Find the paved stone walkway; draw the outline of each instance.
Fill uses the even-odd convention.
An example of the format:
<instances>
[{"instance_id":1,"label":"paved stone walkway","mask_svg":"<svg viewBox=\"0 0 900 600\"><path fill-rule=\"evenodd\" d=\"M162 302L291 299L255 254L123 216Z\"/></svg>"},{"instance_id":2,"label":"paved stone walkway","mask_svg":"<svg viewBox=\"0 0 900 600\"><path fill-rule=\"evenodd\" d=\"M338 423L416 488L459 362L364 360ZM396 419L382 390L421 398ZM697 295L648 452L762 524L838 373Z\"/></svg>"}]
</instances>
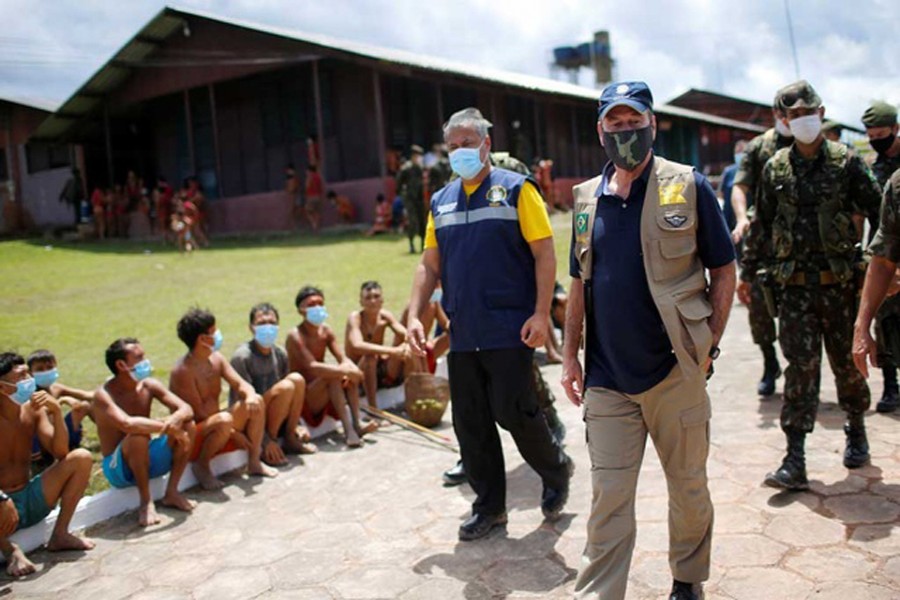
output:
<instances>
[{"instance_id":1,"label":"paved stone walkway","mask_svg":"<svg viewBox=\"0 0 900 600\"><path fill-rule=\"evenodd\" d=\"M134 512L94 528L89 533L98 543L97 549L84 555L33 553L41 572L18 582L0 578L0 597L80 600L231 599L394 599L569 598L579 561L590 497L589 468L579 411L565 401L558 387L559 367L544 368L560 399L560 412L569 429L568 450L577 464L568 512L556 525L543 524L539 507L540 481L520 458L506 435L510 521L507 531L478 542L457 543L456 529L469 510L472 494L468 487L443 488L439 474L457 460L454 455L393 426L374 436L377 442L357 451L345 451L334 437L322 441L320 453L266 481L234 475L221 493L191 492L201 505L189 518L163 508L164 523L144 532L136 526ZM807 439L811 492L785 495L759 485L765 473L779 464L784 441L778 426L779 397L759 402L754 387L762 367L749 337L745 309L737 306L710 389L714 410L709 471L716 512L712 576L707 586L707 599L884 600L900 597L900 425L896 416L871 415L868 421L874 464L851 473L841 467L843 437L831 374L823 377L822 404L816 432ZM663 599L671 581L667 561L666 488L655 453L648 450L639 486L637 545L630 580L628 599ZM881 380L873 380L874 394L881 395ZM446 417L443 431L453 434Z\"/></svg>"}]
</instances>

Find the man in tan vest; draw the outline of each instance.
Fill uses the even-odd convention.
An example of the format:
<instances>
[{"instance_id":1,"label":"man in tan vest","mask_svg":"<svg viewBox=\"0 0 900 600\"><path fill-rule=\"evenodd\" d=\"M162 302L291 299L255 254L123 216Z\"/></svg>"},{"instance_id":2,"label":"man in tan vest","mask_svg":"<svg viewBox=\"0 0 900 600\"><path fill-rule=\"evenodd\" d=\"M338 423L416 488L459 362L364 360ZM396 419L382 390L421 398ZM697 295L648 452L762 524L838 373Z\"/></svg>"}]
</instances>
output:
<instances>
[{"instance_id":1,"label":"man in tan vest","mask_svg":"<svg viewBox=\"0 0 900 600\"><path fill-rule=\"evenodd\" d=\"M567 314L562 384L571 402L583 407L592 469L593 499L582 568L575 589L583 597L617 600L624 598L635 539L635 491L647 435L651 435L665 471L669 492L670 564L674 578L670 600L695 600L709 574L713 511L707 484L710 406L705 387L731 307L736 283L733 244L710 182L692 168L654 156L651 148L657 129L651 92L644 82L618 82L605 88L599 102L598 135L609 160L601 175L574 187L575 208L570 272L572 280ZM579 343L585 338L585 372L578 360Z\"/></svg>"}]
</instances>

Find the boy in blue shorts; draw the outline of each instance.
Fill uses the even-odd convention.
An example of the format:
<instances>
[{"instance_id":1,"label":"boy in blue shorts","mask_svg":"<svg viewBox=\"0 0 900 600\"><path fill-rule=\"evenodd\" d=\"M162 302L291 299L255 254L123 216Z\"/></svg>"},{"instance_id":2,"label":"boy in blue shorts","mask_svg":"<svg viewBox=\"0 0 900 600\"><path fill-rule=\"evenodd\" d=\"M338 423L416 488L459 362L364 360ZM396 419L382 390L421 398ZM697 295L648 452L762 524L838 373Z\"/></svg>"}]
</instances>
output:
<instances>
[{"instance_id":1,"label":"boy in blue shorts","mask_svg":"<svg viewBox=\"0 0 900 600\"><path fill-rule=\"evenodd\" d=\"M150 480L171 472L162 504L188 513L197 505L179 493L178 484L187 466L194 435L193 412L190 406L155 379L150 377L152 368L139 341L133 338L119 338L106 349L105 361L113 376L95 392L93 410L103 456L103 473L114 488L137 487L140 497L139 524L144 527L160 522L150 492ZM158 400L172 412L165 420L150 418L151 406L154 399Z\"/></svg>"},{"instance_id":2,"label":"boy in blue shorts","mask_svg":"<svg viewBox=\"0 0 900 600\"><path fill-rule=\"evenodd\" d=\"M67 429L62 425L63 418L59 404L48 392L36 391L34 379L30 375L24 358L15 352L0 353L0 464L0 487L11 499L18 515L17 529L27 528L42 521L59 502L61 506L46 548L51 551L77 550L84 551L94 548L93 541L72 535L68 529L78 503L84 494L90 475L92 461L90 453L83 449L69 450ZM0 549L7 563L6 571L10 576L19 577L35 572L35 568L18 546L11 542L8 535L0 533ZM51 453L57 461L41 474L31 478L31 460L32 440L36 434L42 447Z\"/></svg>"}]
</instances>

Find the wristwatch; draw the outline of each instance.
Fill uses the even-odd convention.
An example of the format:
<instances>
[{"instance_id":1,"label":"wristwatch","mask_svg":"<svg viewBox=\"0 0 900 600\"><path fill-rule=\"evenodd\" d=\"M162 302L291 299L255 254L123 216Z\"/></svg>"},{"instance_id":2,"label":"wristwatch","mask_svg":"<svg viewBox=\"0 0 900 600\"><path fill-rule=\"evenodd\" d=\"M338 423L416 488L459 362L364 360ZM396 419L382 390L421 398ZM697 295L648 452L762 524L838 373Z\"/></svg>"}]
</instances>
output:
<instances>
[{"instance_id":1,"label":"wristwatch","mask_svg":"<svg viewBox=\"0 0 900 600\"><path fill-rule=\"evenodd\" d=\"M1 490L0 491L0 503L3 503L9 500L10 500L10 498L6 493Z\"/></svg>"},{"instance_id":2,"label":"wristwatch","mask_svg":"<svg viewBox=\"0 0 900 600\"><path fill-rule=\"evenodd\" d=\"M708 355L712 360L716 360L719 357L720 353L720 348L717 346L712 346L710 350Z\"/></svg>"}]
</instances>

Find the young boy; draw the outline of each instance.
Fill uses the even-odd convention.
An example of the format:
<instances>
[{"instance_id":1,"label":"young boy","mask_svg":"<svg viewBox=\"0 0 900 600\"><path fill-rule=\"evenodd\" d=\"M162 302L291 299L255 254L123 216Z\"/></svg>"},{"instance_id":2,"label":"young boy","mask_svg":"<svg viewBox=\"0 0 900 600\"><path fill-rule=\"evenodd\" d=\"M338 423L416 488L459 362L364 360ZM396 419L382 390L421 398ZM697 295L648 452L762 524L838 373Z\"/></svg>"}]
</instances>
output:
<instances>
[{"instance_id":1,"label":"young boy","mask_svg":"<svg viewBox=\"0 0 900 600\"><path fill-rule=\"evenodd\" d=\"M137 487L140 496L139 523L142 527L160 523L150 492L150 480L171 472L162 504L189 513L197 505L180 494L178 485L185 470L191 453L194 434L193 411L187 403L165 388L163 384L150 376L152 368L139 341L133 338L119 338L108 347L105 354L106 365L114 375L95 392L94 410L103 458L102 466L105 476L112 486L118 488ZM159 400L172 413L164 420L150 418L153 399Z\"/></svg>"},{"instance_id":2,"label":"young boy","mask_svg":"<svg viewBox=\"0 0 900 600\"><path fill-rule=\"evenodd\" d=\"M53 353L48 350L42 349L33 352L28 356L27 361L28 370L35 379L36 389L45 391L58 400L61 405L68 405L71 409L64 419L69 437L69 450L80 447L83 432L82 422L85 417L91 417L91 402L94 393L65 385L58 382L59 374L57 359ZM54 461L53 457L41 449L39 441L36 437L33 441L33 460L48 465Z\"/></svg>"},{"instance_id":3,"label":"young boy","mask_svg":"<svg viewBox=\"0 0 900 600\"><path fill-rule=\"evenodd\" d=\"M62 424L62 416L59 404L48 392L36 391L34 379L29 375L26 362L22 356L11 352L0 353L0 441L0 488L14 503L18 516L18 529L26 528L41 522L59 502L60 510L47 546L49 551L78 550L84 551L94 548L94 542L73 535L68 530L78 502L84 494L90 475L92 461L90 453L84 449L69 450L67 429ZM35 572L35 565L29 561L19 547L11 542L8 535L0 534L0 548L7 562L7 574L18 577ZM32 440L35 435L39 437L40 443L58 460L35 478L30 476Z\"/></svg>"},{"instance_id":4,"label":"young boy","mask_svg":"<svg viewBox=\"0 0 900 600\"><path fill-rule=\"evenodd\" d=\"M361 310L355 311L348 317L345 336L345 344L348 358L355 363L364 374L363 385L369 406L377 409L376 394L378 388L394 387L402 383L406 374L413 371L417 361L410 352L409 347L405 342L406 330L390 311L383 308L384 302L383 291L378 281L366 281L361 285L360 296ZM400 344L389 345L385 344L385 334L389 328Z\"/></svg>"},{"instance_id":5,"label":"young boy","mask_svg":"<svg viewBox=\"0 0 900 600\"><path fill-rule=\"evenodd\" d=\"M285 452L296 454L311 454L317 451L317 447L309 443L309 432L299 425L306 394L306 382L301 374L289 371L288 358L284 349L276 344L279 326L279 315L277 309L269 303L261 303L251 308L249 328L254 338L238 347L231 359L231 365L242 378L252 384L257 394L261 395L266 408L266 430L263 446L263 460L270 465L286 465ZM283 435L284 441L280 448L276 440ZM232 390L231 400L236 401L236 393Z\"/></svg>"},{"instance_id":6,"label":"young boy","mask_svg":"<svg viewBox=\"0 0 900 600\"><path fill-rule=\"evenodd\" d=\"M177 326L178 335L189 351L178 361L170 376L170 390L189 404L193 410L197 429L191 460L193 472L204 489L219 489L225 484L213 475L209 463L219 453L235 449L248 450L248 472L252 475L275 477L277 472L261 462L261 448L265 425L265 414L263 401L250 384L242 378L219 352L223 338L213 314L205 310L193 308L180 319ZM226 411L219 408L219 397L223 378L237 395Z\"/></svg>"},{"instance_id":7,"label":"young boy","mask_svg":"<svg viewBox=\"0 0 900 600\"><path fill-rule=\"evenodd\" d=\"M377 429L377 423L369 422L365 427L361 423L359 408L359 387L363 379L363 372L342 353L333 330L324 323L328 315L324 305L324 292L312 286L304 286L294 299L297 310L304 320L288 334L286 344L290 369L303 375L307 383L307 392L303 415L304 422L313 427L321 423L326 415L339 419L343 426L347 445L351 448L360 447L362 436ZM338 364L325 363L326 348L332 355ZM347 417L345 406L349 403L352 417Z\"/></svg>"}]
</instances>

